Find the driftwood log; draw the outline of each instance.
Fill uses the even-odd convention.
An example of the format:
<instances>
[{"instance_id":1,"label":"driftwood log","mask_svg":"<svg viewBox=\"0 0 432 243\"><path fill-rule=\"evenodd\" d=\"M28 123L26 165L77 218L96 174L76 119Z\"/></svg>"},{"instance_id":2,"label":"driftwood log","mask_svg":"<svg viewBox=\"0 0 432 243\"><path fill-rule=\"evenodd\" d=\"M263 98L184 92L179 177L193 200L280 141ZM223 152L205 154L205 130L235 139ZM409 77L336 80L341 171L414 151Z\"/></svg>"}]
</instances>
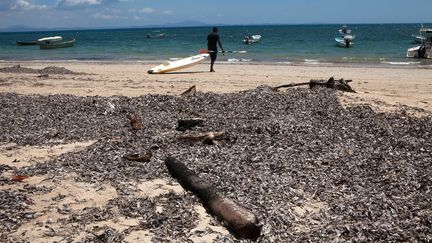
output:
<instances>
[{"instance_id":1,"label":"driftwood log","mask_svg":"<svg viewBox=\"0 0 432 243\"><path fill-rule=\"evenodd\" d=\"M204 123L204 119L198 118L193 118L189 119L184 119L178 120L178 125L176 129L176 130L181 131L186 131L192 129L193 127L202 125Z\"/></svg>"},{"instance_id":2,"label":"driftwood log","mask_svg":"<svg viewBox=\"0 0 432 243\"><path fill-rule=\"evenodd\" d=\"M322 80L310 80L309 82L299 83L295 83L274 87L273 90L277 91L281 88L286 88L300 86L308 85L311 89L318 86L321 86L342 91L355 93L355 92L350 86L348 83L353 81L351 80L346 80L342 79L336 80L332 76L328 81Z\"/></svg>"},{"instance_id":3,"label":"driftwood log","mask_svg":"<svg viewBox=\"0 0 432 243\"><path fill-rule=\"evenodd\" d=\"M261 228L258 224L258 219L253 213L231 200L220 195L217 191L217 189L202 179L195 173L187 168L183 163L172 157L167 157L165 163L171 175L178 180L181 185L186 189L194 193L198 196L206 208L214 215L224 222L229 231L233 233L237 237L249 239L257 239L261 233Z\"/></svg>"}]
</instances>

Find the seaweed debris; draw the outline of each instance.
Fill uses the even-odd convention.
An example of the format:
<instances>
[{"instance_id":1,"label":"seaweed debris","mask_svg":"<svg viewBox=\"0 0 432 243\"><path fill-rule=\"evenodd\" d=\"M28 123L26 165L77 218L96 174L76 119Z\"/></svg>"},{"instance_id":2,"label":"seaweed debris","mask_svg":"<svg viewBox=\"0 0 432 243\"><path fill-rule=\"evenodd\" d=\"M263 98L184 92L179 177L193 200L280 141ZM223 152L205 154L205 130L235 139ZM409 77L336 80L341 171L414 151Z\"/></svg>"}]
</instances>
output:
<instances>
[{"instance_id":1,"label":"seaweed debris","mask_svg":"<svg viewBox=\"0 0 432 243\"><path fill-rule=\"evenodd\" d=\"M156 240L167 241L171 236L180 241L187 239L187 232L193 225L193 217L186 211L198 200L189 193L170 196L169 202L182 202L179 206L160 214L144 211L134 206L140 199L129 199L127 183L158 178L171 179L163 163L166 157L173 156L185 162L189 168L219 188L221 192L254 212L263 224L260 242L325 241L430 241L432 237L432 133L432 117L429 113L421 117L411 117L404 107L394 113L377 113L367 105L357 105L345 108L339 103L336 91L319 87L312 89L293 89L282 93L263 88L232 94L198 93L192 96L147 95L135 98L119 97L78 97L67 95L39 96L24 96L13 94L0 94L0 141L15 143L19 145L50 144L55 140L74 141L97 139L97 142L84 151L65 154L48 162L16 170L16 174L35 175L39 174L50 175L73 173L77 175L76 180L91 183L110 183L120 193L117 203L122 205L124 215L146 215L140 227L151 228ZM176 130L178 120L192 117L206 119L205 125L190 128L195 132L226 131L224 139L212 146L202 143L181 143L178 138L184 133ZM126 154L157 146L151 163L132 163L122 158ZM125 118L127 114L135 114L141 118L144 129L133 131ZM124 233L107 230L95 237L121 240ZM15 218L16 211L1 210L3 218ZM238 240L230 235L216 239L221 242ZM13 208L17 203L8 200L1 204ZM154 206L144 201L140 203L150 210ZM3 197L12 198L11 192L2 192ZM109 103L116 108L107 113Z\"/></svg>"}]
</instances>

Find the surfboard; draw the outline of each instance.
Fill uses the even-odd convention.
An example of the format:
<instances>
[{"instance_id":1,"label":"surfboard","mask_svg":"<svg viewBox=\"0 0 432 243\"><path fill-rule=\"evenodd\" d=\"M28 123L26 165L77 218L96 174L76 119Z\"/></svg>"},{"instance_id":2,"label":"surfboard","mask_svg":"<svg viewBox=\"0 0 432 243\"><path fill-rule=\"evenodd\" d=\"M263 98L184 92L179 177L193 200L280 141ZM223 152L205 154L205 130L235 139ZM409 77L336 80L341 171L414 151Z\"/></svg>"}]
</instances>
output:
<instances>
[{"instance_id":1,"label":"surfboard","mask_svg":"<svg viewBox=\"0 0 432 243\"><path fill-rule=\"evenodd\" d=\"M198 54L200 55L195 55L190 57L174 61L171 61L160 65L153 68L149 70L148 71L149 74L159 74L171 72L187 68L198 64L205 60L209 55L210 54Z\"/></svg>"}]
</instances>

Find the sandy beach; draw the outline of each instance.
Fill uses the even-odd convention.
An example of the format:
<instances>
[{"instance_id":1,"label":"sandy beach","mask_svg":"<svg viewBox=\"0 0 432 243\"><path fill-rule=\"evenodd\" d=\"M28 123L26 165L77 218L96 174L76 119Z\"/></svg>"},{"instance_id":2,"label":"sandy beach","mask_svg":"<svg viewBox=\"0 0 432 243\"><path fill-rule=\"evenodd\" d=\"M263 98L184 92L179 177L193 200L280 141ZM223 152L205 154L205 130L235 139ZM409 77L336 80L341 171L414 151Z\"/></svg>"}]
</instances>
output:
<instances>
[{"instance_id":1,"label":"sandy beach","mask_svg":"<svg viewBox=\"0 0 432 243\"><path fill-rule=\"evenodd\" d=\"M228 194L260 214L263 225L263 239L273 241L292 239L316 239L311 236L334 222L328 221L332 214L343 215L345 211L341 202L348 202L350 210L357 205L355 190L360 195L370 193L363 181L353 186L347 173L352 169L362 171L365 165L350 164L334 154L363 161L372 153L372 160L387 161L398 160L383 141L369 148L366 141L374 131L362 127L361 118L368 122L368 116L373 117L375 123L385 122L389 126L378 131L385 141L392 144L393 131L397 137L399 126L391 127L391 119L400 119L392 113L403 109L413 112L407 118L413 129L427 120L416 120L430 115L432 111L432 68L394 67L335 66L218 63L215 67L217 73L208 73L208 64L201 64L187 70L163 75L151 75L146 72L156 63L116 62L29 62L0 62L0 69L19 65L24 68L42 69L49 66L63 67L78 74L51 74L0 72L0 91L4 96L5 127L1 130L3 138L0 142L0 186L3 202L12 205L4 215L5 232L1 233L0 240L21 240L33 242L78 242L85 239L101 242L157 242L161 240L189 240L193 242L236 241L222 224L208 213L193 195L187 192L164 172L163 158L171 152L184 159L189 155L195 170L204 168L201 176L207 176ZM305 92L289 94L293 97L309 97L311 104L292 100L293 104L272 104L286 113L275 119L276 109L261 123L255 123L261 113L246 109L239 116L251 115L250 126L222 123L224 115L209 113L199 102L209 99L214 103L218 103L219 94L230 94L253 90L260 86L276 86L285 84L307 82L312 79L327 79L331 77L353 80L350 84L357 93L336 93L337 100L346 108L365 103L378 113L354 107L347 116L339 106L336 111L351 119L357 114L358 124L347 124L349 131L367 131L361 142L356 133L348 134L346 148L339 135L328 135L338 141L340 147L326 144L330 152L326 155L318 145L324 146L325 140L320 138L326 129L310 133L309 115L318 121L332 115L322 114L319 109L311 108L303 114L290 116L290 107L297 112L307 109L314 102L324 102L319 105L330 111L334 101L325 94L318 96ZM236 191L233 187L239 185L249 188L244 178L225 183L224 177L231 178L232 174L214 175L212 160L237 154L232 160L240 160L253 167L244 169L251 173L259 168L287 183L283 189L293 201L279 201L265 185L249 192L254 198L248 199L248 193ZM201 130L223 128L230 133L221 144L213 147L202 145L178 145L175 139L178 135L169 124L187 114L206 116L213 122ZM338 161L340 167L347 166L334 180L338 188L325 190L319 187L333 183L322 181L317 186L304 183L305 178L293 176L282 180L282 172L305 171L326 175L333 172L322 171L321 167L330 166ZM411 140L406 137L407 158L413 154L426 163L430 144L425 135L415 134ZM202 93L217 93L198 97L194 102L161 97L154 98L163 104L159 109L152 97L138 97L149 94L178 95L193 85ZM142 165L125 162L122 156L127 152L143 151L155 145L159 148L151 163ZM295 123L291 130L297 129L287 143L301 144L317 157L297 160L298 146L283 144L285 128L280 128L283 118ZM79 117L79 110L70 117L66 113L66 122L56 120L57 108L50 107L54 115L44 111L44 104L50 105L51 98L66 106L64 111L72 113L81 107L88 118ZM125 113L134 111L142 118L147 130L131 131ZM355 233L344 232L345 225L326 231L329 236L325 240L342 240L353 239ZM264 161L284 161L285 157L303 162L292 170L260 164ZM399 194L392 205L401 211L405 200L410 202L409 207L415 208L415 197L405 191L406 199ZM226 105L234 121L239 122L246 118L236 117L235 108L223 100L216 111L222 111ZM426 208L411 220L423 226L430 208ZM420 200L430 194L430 185L424 182L414 185L424 191ZM186 106L179 108L179 114L170 113L169 102ZM109 173L128 167L127 172L119 178L113 178ZM363 239L380 240L379 233L365 233ZM247 93L237 98L241 107L250 98ZM230 161L222 159L222 164L216 164L217 172L225 171L223 166ZM39 129L46 120L54 125L45 131ZM385 196L374 191L372 196L383 197L381 205L387 205ZM268 212L253 203L272 205ZM179 225L180 232L169 232L170 225ZM382 233L389 218L380 218ZM383 172L388 180L397 183L390 172ZM246 147L258 152L253 155L244 155ZM305 145L301 140L313 138L314 145ZM265 93L257 93L260 100L273 95ZM425 229L420 239L432 239ZM318 174L310 174L308 178L320 181ZM74 95L70 97L45 97L45 95ZM89 158L87 172L82 158ZM282 220L278 215L286 215L290 223ZM20 181L15 175L29 176ZM412 240L408 234L399 239ZM388 152L391 159L381 157ZM152 118L154 114L160 115L159 120ZM132 102L124 96L138 99ZM343 124L335 115L332 119ZM205 164L197 163L205 157ZM377 227L371 223L366 229ZM33 99L42 102L33 105ZM353 227L358 224L350 218ZM384 119L380 112L388 113ZM410 159L400 159L402 164ZM381 180L379 186L388 184ZM153 212L149 217L145 210ZM23 109L14 108L14 103ZM87 110L94 105L94 111ZM29 121L33 116L36 121Z\"/></svg>"},{"instance_id":2,"label":"sandy beach","mask_svg":"<svg viewBox=\"0 0 432 243\"><path fill-rule=\"evenodd\" d=\"M35 68L39 69L50 66L64 67L72 71L85 73L85 75L54 75L39 78L34 74L22 74L0 73L0 92L12 92L20 94L69 94L81 96L114 96L112 95L134 97L146 94L165 94L174 95L179 94L191 86L196 85L198 91L205 92L226 93L242 91L255 88L262 85L275 86L285 84L307 82L312 79L327 79L331 77L349 79L353 79L352 86L359 94L350 95L346 98L369 102L373 100L381 101L390 105L408 105L432 111L432 69L427 67L423 68L405 67L393 67L331 66L321 66L309 65L299 66L268 64L218 64L216 73L208 73L208 64L201 64L186 70L162 75L149 75L146 71L158 64L154 63L134 63L68 62L64 63L60 62L51 63L47 62L1 62L0 67L8 67L20 64L24 67Z\"/></svg>"}]
</instances>

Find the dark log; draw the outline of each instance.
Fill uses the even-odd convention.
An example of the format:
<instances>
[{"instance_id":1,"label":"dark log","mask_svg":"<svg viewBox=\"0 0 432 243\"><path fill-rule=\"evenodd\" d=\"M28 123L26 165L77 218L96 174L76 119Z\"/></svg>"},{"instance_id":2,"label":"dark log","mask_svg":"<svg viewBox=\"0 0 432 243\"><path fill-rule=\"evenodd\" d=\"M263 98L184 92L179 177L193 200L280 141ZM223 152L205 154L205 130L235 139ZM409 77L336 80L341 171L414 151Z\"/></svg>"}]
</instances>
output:
<instances>
[{"instance_id":1,"label":"dark log","mask_svg":"<svg viewBox=\"0 0 432 243\"><path fill-rule=\"evenodd\" d=\"M196 85L194 85L192 86L184 92L179 95L183 96L188 96L195 95L196 93Z\"/></svg>"},{"instance_id":2,"label":"dark log","mask_svg":"<svg viewBox=\"0 0 432 243\"><path fill-rule=\"evenodd\" d=\"M130 123L132 127L133 130L138 130L142 129L142 125L141 120L137 115L129 115L131 114L127 115L127 117L130 121Z\"/></svg>"},{"instance_id":3,"label":"dark log","mask_svg":"<svg viewBox=\"0 0 432 243\"><path fill-rule=\"evenodd\" d=\"M178 180L181 185L186 189L196 194L200 199L206 208L214 215L224 222L228 230L238 237L249 239L257 239L261 233L261 226L258 225L258 219L253 213L229 199L222 196L218 193L217 189L202 179L195 173L187 168L186 165L174 158L169 157L165 159L165 163L171 175Z\"/></svg>"},{"instance_id":4,"label":"dark log","mask_svg":"<svg viewBox=\"0 0 432 243\"><path fill-rule=\"evenodd\" d=\"M204 120L200 118L193 118L191 119L184 119L178 120L178 125L176 129L176 130L180 131L184 131L183 132L191 129L196 126L202 125L204 122Z\"/></svg>"}]
</instances>

